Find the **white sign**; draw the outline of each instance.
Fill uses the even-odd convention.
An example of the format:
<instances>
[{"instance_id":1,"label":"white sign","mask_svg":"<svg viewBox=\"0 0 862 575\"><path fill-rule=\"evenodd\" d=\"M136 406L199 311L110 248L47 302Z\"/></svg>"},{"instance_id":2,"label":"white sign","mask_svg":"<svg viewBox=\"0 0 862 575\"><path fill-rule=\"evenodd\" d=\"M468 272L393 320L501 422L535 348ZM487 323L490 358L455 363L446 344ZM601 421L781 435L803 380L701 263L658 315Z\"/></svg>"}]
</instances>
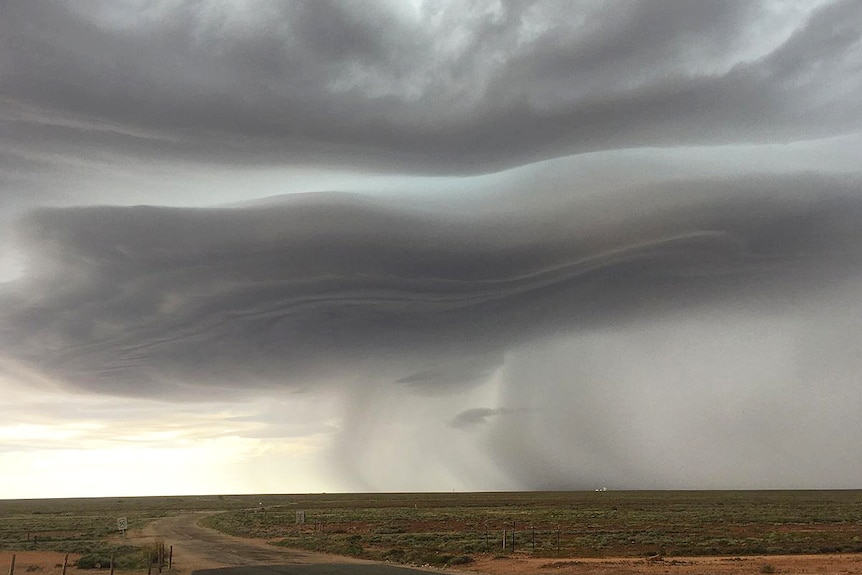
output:
<instances>
[{"instance_id":1,"label":"white sign","mask_svg":"<svg viewBox=\"0 0 862 575\"><path fill-rule=\"evenodd\" d=\"M127 518L125 517L118 518L117 525L118 530L123 531L127 530L128 526Z\"/></svg>"}]
</instances>

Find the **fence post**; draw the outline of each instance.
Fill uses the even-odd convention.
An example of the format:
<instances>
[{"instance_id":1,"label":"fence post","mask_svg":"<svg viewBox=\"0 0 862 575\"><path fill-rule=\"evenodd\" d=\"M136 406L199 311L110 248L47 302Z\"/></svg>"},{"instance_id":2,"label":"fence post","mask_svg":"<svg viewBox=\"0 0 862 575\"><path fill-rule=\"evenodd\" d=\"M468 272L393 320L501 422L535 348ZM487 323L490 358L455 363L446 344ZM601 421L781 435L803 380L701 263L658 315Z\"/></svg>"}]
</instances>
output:
<instances>
[{"instance_id":1,"label":"fence post","mask_svg":"<svg viewBox=\"0 0 862 575\"><path fill-rule=\"evenodd\" d=\"M63 565L62 570L62 575L66 575L66 573L68 562L68 552L64 557Z\"/></svg>"},{"instance_id":2,"label":"fence post","mask_svg":"<svg viewBox=\"0 0 862 575\"><path fill-rule=\"evenodd\" d=\"M173 548L171 544L169 551L168 568L171 569L172 569L172 560Z\"/></svg>"},{"instance_id":3,"label":"fence post","mask_svg":"<svg viewBox=\"0 0 862 575\"><path fill-rule=\"evenodd\" d=\"M9 571L9 575L14 575L14 571L15 565L16 555L12 553L10 569Z\"/></svg>"},{"instance_id":4,"label":"fence post","mask_svg":"<svg viewBox=\"0 0 862 575\"><path fill-rule=\"evenodd\" d=\"M116 552L112 551L110 559L110 575L114 575L114 563L115 553Z\"/></svg>"}]
</instances>

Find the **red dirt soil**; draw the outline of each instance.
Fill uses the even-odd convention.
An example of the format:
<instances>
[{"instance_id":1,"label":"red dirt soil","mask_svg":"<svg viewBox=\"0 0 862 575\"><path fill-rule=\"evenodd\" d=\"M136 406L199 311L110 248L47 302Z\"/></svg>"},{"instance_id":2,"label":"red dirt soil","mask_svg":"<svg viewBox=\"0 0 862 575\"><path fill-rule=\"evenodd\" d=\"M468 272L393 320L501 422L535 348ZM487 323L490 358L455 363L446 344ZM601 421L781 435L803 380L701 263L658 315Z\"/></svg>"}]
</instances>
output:
<instances>
[{"instance_id":1,"label":"red dirt soil","mask_svg":"<svg viewBox=\"0 0 862 575\"><path fill-rule=\"evenodd\" d=\"M862 554L841 554L725 557L667 557L647 559L639 558L587 558L553 559L516 556L477 555L472 563L457 569L449 568L445 572L457 571L493 575L512 575L528 573L538 575L756 575L767 573L797 575L806 574L821 575L862 574ZM8 574L12 556L16 556L15 575L60 575L65 554L53 552L23 551L0 551L0 575ZM220 567L224 564L202 554L194 553L195 549L183 547L183 561L174 570L174 574L185 575L196 569ZM219 534L219 536L267 552L290 554L289 550L274 548L265 541L234 538ZM73 566L79 555L69 554L67 575L107 575L108 569L80 570ZM291 557L293 561L308 562L330 562L334 557L300 551ZM151 527L143 533L130 533L129 541L141 545L161 533Z\"/></svg>"},{"instance_id":2,"label":"red dirt soil","mask_svg":"<svg viewBox=\"0 0 862 575\"><path fill-rule=\"evenodd\" d=\"M661 560L622 558L584 559L564 559L554 560L526 558L494 558L490 556L478 556L475 562L465 567L463 571L493 575L538 574L583 575L757 575L767 570L763 566L772 566L775 574L810 574L817 575L862 574L862 554L763 556L734 558L722 557L698 557L694 558L666 557ZM15 573L19 575L59 575L62 571L64 553L23 551L16 553ZM77 556L70 553L67 574L103 575L108 570L95 570L81 571L72 566ZM0 555L0 573L7 575L13 552L2 551ZM197 569L208 565L195 565Z\"/></svg>"},{"instance_id":3,"label":"red dirt soil","mask_svg":"<svg viewBox=\"0 0 862 575\"><path fill-rule=\"evenodd\" d=\"M637 558L563 559L506 558L482 557L469 566L469 570L492 575L534 574L623 575L755 575L762 573L791 574L862 574L862 554L826 554L820 555L717 557L666 557L654 560Z\"/></svg>"}]
</instances>

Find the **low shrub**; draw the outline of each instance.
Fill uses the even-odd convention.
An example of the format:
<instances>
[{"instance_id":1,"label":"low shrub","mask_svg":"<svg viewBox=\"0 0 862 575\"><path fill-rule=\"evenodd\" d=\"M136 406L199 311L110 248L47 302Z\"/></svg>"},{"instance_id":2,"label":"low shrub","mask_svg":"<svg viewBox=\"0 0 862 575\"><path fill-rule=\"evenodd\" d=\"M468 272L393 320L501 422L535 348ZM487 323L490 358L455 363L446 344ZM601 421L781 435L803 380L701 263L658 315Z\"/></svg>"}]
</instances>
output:
<instances>
[{"instance_id":1,"label":"low shrub","mask_svg":"<svg viewBox=\"0 0 862 575\"><path fill-rule=\"evenodd\" d=\"M382 554L382 559L386 561L398 562L402 562L406 552L402 549L397 548L393 548L388 550Z\"/></svg>"},{"instance_id":2,"label":"low shrub","mask_svg":"<svg viewBox=\"0 0 862 575\"><path fill-rule=\"evenodd\" d=\"M465 565L473 562L473 558L468 555L459 555L461 556L456 556L450 559L446 564L454 566L459 565Z\"/></svg>"}]
</instances>

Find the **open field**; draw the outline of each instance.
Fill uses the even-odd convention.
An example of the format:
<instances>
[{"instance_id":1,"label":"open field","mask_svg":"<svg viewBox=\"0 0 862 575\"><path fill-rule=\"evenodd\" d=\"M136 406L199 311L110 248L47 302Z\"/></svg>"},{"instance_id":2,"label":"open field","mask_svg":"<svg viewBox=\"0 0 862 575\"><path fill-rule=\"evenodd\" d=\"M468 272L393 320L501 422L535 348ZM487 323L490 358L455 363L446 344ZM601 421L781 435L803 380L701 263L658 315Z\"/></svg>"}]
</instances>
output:
<instances>
[{"instance_id":1,"label":"open field","mask_svg":"<svg viewBox=\"0 0 862 575\"><path fill-rule=\"evenodd\" d=\"M118 569L146 568L149 543L121 538L117 528L117 518L126 517L130 532L138 532L156 519L181 512L200 510L225 510L251 505L251 499L233 498L229 501L222 497L139 497L17 500L0 500L0 551L38 553L72 553L72 561L80 561L81 565L107 564L113 553Z\"/></svg>"},{"instance_id":2,"label":"open field","mask_svg":"<svg viewBox=\"0 0 862 575\"><path fill-rule=\"evenodd\" d=\"M0 501L0 550L47 551L102 555L124 548L129 570L136 567L134 541L121 539L116 532L117 517L128 517L130 530L140 530L156 519L192 511L210 511L203 524L236 536L266 540L281 546L388 561L494 570L528 559L558 569L592 559L645 561L648 556L675 557L723 556L729 561L768 555L853 554L862 552L862 491L632 492L597 492L269 495ZM297 525L297 512L304 512L305 524ZM506 549L501 543L506 530Z\"/></svg>"},{"instance_id":3,"label":"open field","mask_svg":"<svg viewBox=\"0 0 862 575\"><path fill-rule=\"evenodd\" d=\"M267 512L234 511L209 517L207 524L232 534L278 540L281 545L385 559L430 563L465 562L475 553L512 554L512 529L515 533L514 554L544 557L641 557L659 554L678 556L847 553L862 552L862 491L683 492L606 492L345 495L320 495L295 497L290 502L267 506ZM305 510L306 525L296 526L296 510ZM504 529L508 538L505 550L502 543Z\"/></svg>"}]
</instances>

